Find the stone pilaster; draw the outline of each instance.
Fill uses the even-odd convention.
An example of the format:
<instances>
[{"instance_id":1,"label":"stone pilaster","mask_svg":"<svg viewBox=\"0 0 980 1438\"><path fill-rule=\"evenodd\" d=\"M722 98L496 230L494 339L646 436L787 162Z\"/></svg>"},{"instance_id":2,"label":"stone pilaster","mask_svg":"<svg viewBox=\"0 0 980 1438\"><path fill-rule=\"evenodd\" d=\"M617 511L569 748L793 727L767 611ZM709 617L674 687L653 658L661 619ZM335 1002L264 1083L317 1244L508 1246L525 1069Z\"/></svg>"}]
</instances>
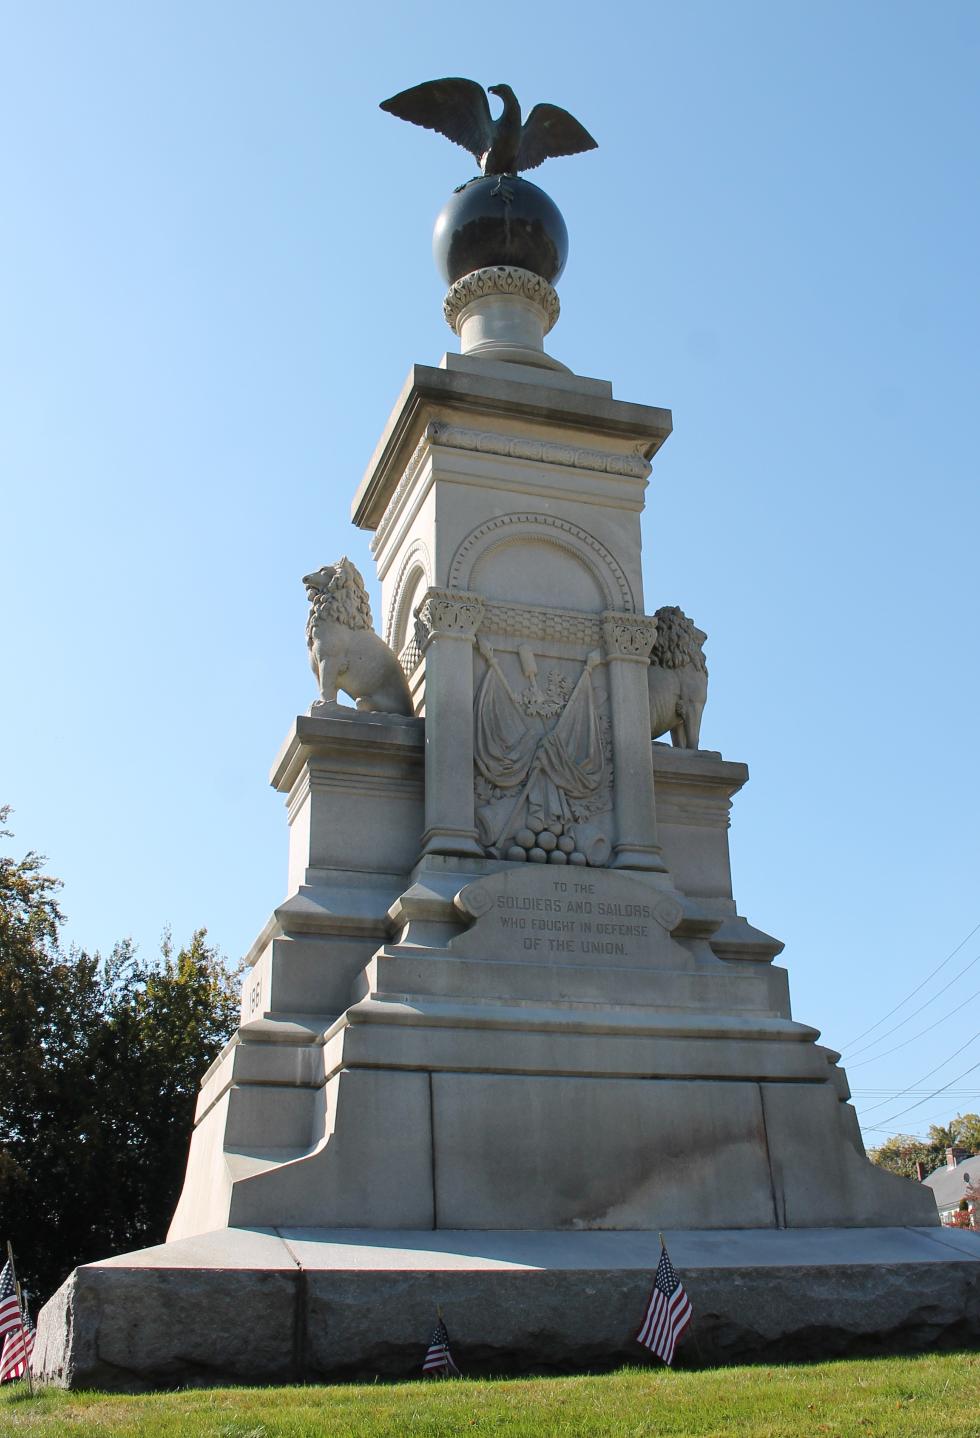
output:
<instances>
[{"instance_id":1,"label":"stone pilaster","mask_svg":"<svg viewBox=\"0 0 980 1438\"><path fill-rule=\"evenodd\" d=\"M422 854L484 856L475 828L473 773L473 645L484 607L479 597L469 592L430 588L415 613L420 623L420 647L425 659L426 691L425 784L425 828L422 841Z\"/></svg>"},{"instance_id":2,"label":"stone pilaster","mask_svg":"<svg viewBox=\"0 0 980 1438\"><path fill-rule=\"evenodd\" d=\"M657 630L656 619L608 610L602 617L602 630L610 692L614 777L614 808L616 837L612 867L666 873L666 868L657 836L647 673Z\"/></svg>"}]
</instances>

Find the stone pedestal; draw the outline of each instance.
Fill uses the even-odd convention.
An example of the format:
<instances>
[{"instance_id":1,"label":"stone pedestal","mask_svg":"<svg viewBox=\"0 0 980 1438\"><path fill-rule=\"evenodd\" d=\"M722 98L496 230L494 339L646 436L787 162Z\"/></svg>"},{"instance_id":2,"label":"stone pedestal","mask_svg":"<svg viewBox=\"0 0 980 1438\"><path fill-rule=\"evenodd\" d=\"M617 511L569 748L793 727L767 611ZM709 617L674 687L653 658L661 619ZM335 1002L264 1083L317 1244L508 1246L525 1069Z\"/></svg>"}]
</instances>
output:
<instances>
[{"instance_id":1,"label":"stone pedestal","mask_svg":"<svg viewBox=\"0 0 980 1438\"><path fill-rule=\"evenodd\" d=\"M606 383L470 354L411 371L354 502L354 522L370 530L383 588L384 632L408 676L418 717L338 710L296 720L271 775L286 800L290 830L288 891L249 953L240 1029L203 1081L185 1183L167 1246L79 1270L43 1313L37 1369L61 1382L115 1384L413 1371L439 1301L463 1355L490 1364L573 1366L628 1359L663 1229L691 1294L705 1358L826 1350L865 1340L872 1324L901 1340L965 1331L976 1319L977 1266L958 1239L939 1233L932 1192L868 1164L837 1055L791 1015L780 943L738 913L731 888L727 816L748 771L715 753L651 743L650 664L659 621L644 611L640 521L651 460L671 430L667 411L615 401ZM705 695L703 665L691 692L693 730Z\"/></svg>"}]
</instances>

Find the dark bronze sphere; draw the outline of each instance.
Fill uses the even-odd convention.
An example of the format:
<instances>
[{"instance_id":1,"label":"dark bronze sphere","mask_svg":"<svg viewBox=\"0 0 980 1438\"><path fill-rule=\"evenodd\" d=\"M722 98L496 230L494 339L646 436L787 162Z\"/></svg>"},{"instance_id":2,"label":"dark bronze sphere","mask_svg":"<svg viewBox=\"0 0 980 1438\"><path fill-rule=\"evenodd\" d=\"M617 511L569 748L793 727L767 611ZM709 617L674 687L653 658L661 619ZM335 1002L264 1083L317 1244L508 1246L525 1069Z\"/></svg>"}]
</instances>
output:
<instances>
[{"instance_id":1,"label":"dark bronze sphere","mask_svg":"<svg viewBox=\"0 0 980 1438\"><path fill-rule=\"evenodd\" d=\"M476 179L452 196L437 218L433 235L433 255L439 272L449 285L474 270L503 264L524 268L554 284L561 274L567 258L568 237L564 219L551 198L538 187L516 176L487 176Z\"/></svg>"}]
</instances>

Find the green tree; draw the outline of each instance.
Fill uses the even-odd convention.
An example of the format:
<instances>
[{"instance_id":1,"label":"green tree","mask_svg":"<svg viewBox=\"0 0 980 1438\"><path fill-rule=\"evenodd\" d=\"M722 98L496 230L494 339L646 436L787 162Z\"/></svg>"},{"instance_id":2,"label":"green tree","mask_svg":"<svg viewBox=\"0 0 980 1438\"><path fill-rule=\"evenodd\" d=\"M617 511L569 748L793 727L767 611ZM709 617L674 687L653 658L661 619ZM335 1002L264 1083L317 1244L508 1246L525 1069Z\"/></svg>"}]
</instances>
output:
<instances>
[{"instance_id":1,"label":"green tree","mask_svg":"<svg viewBox=\"0 0 980 1438\"><path fill-rule=\"evenodd\" d=\"M918 1139L908 1135L895 1135L869 1151L869 1158L876 1164L900 1175L915 1178L917 1174L917 1162L923 1163L926 1176L946 1164L946 1148L961 1147L971 1155L980 1153L980 1115L968 1113L951 1119L947 1125L930 1125L928 1140Z\"/></svg>"},{"instance_id":2,"label":"green tree","mask_svg":"<svg viewBox=\"0 0 980 1438\"><path fill-rule=\"evenodd\" d=\"M922 1162L926 1175L938 1166L942 1158L941 1151L934 1145L908 1135L895 1135L869 1151L868 1156L873 1163L901 1176L912 1178L917 1178L917 1163Z\"/></svg>"},{"instance_id":3,"label":"green tree","mask_svg":"<svg viewBox=\"0 0 980 1438\"><path fill-rule=\"evenodd\" d=\"M237 1022L236 978L201 929L176 953L168 934L156 959L142 961L129 941L117 945L107 960L75 949L66 955L57 943L62 917L56 898L60 882L43 872L43 859L32 851L19 860L0 856L0 1237L13 1241L23 1277L37 1296L46 1297L76 1264L163 1240L180 1189L198 1083ZM10 810L0 807L0 825Z\"/></svg>"},{"instance_id":4,"label":"green tree","mask_svg":"<svg viewBox=\"0 0 980 1438\"><path fill-rule=\"evenodd\" d=\"M958 1115L945 1126L931 1125L929 1131L930 1142L941 1150L944 1159L946 1147L958 1147L964 1149L969 1155L980 1154L980 1115L969 1113Z\"/></svg>"},{"instance_id":5,"label":"green tree","mask_svg":"<svg viewBox=\"0 0 980 1438\"><path fill-rule=\"evenodd\" d=\"M105 1020L98 1034L93 1065L101 1091L99 1144L111 1159L105 1207L113 1216L113 1247L136 1247L163 1241L179 1195L200 1079L237 1025L239 1011L238 984L217 949L206 942L206 929L196 931L188 945L175 951L169 933L164 937L158 959L141 962L129 941L118 945L100 971L106 995Z\"/></svg>"}]
</instances>

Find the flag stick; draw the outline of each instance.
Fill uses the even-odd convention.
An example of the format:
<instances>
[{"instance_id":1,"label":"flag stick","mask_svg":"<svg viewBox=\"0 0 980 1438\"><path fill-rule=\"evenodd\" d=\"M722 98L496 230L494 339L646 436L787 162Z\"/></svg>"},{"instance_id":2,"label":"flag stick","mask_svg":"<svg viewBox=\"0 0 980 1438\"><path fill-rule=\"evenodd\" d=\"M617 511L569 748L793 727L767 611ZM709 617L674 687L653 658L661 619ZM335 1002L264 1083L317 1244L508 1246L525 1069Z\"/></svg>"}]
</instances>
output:
<instances>
[{"instance_id":1,"label":"flag stick","mask_svg":"<svg viewBox=\"0 0 980 1438\"><path fill-rule=\"evenodd\" d=\"M7 1253L16 1292L21 1330L25 1343L26 1369L30 1396L34 1397L34 1389L31 1368L31 1355L26 1355L26 1333L23 1322L23 1304L20 1281L16 1278L16 1273L12 1245L8 1238L7 1243Z\"/></svg>"},{"instance_id":2,"label":"flag stick","mask_svg":"<svg viewBox=\"0 0 980 1438\"><path fill-rule=\"evenodd\" d=\"M665 1247L663 1233L659 1231L658 1235L660 1244L662 1251Z\"/></svg>"}]
</instances>

